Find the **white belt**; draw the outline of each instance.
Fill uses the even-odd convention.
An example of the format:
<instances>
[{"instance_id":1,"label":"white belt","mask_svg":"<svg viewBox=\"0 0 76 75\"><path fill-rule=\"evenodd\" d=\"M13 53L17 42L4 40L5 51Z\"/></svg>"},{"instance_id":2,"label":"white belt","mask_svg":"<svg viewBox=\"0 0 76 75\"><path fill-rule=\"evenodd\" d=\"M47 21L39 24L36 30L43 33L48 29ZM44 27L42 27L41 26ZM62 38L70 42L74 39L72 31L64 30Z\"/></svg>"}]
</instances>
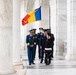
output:
<instances>
[{"instance_id":1,"label":"white belt","mask_svg":"<svg viewBox=\"0 0 76 75\"><path fill-rule=\"evenodd\" d=\"M45 50L52 50L52 48L45 48Z\"/></svg>"}]
</instances>

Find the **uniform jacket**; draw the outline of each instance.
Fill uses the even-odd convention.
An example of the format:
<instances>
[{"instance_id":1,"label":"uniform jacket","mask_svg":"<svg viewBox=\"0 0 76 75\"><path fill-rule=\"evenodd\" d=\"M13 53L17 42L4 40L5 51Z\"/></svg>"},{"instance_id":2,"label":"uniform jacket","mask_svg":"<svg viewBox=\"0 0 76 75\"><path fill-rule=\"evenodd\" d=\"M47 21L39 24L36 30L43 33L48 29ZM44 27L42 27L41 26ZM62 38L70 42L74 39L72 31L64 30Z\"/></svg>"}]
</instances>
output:
<instances>
[{"instance_id":1,"label":"uniform jacket","mask_svg":"<svg viewBox=\"0 0 76 75\"><path fill-rule=\"evenodd\" d=\"M34 36L27 35L26 38L26 42L28 47L30 47L30 45L36 45L36 41Z\"/></svg>"},{"instance_id":2,"label":"uniform jacket","mask_svg":"<svg viewBox=\"0 0 76 75\"><path fill-rule=\"evenodd\" d=\"M38 34L38 45L44 47L45 47L46 40L46 36L43 35L45 34L39 33Z\"/></svg>"}]
</instances>

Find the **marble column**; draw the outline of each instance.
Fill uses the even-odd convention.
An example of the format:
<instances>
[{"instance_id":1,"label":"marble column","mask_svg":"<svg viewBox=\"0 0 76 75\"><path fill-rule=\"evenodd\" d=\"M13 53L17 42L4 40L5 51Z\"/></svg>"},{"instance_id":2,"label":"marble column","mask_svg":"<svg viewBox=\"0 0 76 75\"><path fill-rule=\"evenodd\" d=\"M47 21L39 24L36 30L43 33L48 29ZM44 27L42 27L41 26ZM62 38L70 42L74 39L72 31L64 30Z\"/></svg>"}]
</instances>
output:
<instances>
[{"instance_id":1,"label":"marble column","mask_svg":"<svg viewBox=\"0 0 76 75\"><path fill-rule=\"evenodd\" d=\"M27 25L28 26L27 24L25 27L24 25L24 50L26 50L26 56L27 54L27 47L26 40L26 36L27 36L29 32L28 31ZM26 0L24 0L24 14L23 18L26 14L27 16L28 11L27 13L27 9L28 5L27 7L28 1Z\"/></svg>"},{"instance_id":2,"label":"marble column","mask_svg":"<svg viewBox=\"0 0 76 75\"><path fill-rule=\"evenodd\" d=\"M49 12L49 0L45 1L47 0L42 0L41 7L42 7L41 10L41 16L42 14L41 18L42 16L41 26L39 27L43 27L45 29L50 28L49 23L50 19L49 21L49 15L50 17Z\"/></svg>"},{"instance_id":3,"label":"marble column","mask_svg":"<svg viewBox=\"0 0 76 75\"><path fill-rule=\"evenodd\" d=\"M52 3L51 3L52 5L51 5L52 7L51 7L51 23L52 23L52 31L54 31L54 34L55 34L55 41L56 41L56 55L61 56L61 57L64 57L64 41L67 39L67 1L66 0L51 0ZM53 4L55 4L53 5ZM53 16L55 16L53 17ZM54 15L55 14L55 15ZM54 22L55 21L55 22Z\"/></svg>"},{"instance_id":4,"label":"marble column","mask_svg":"<svg viewBox=\"0 0 76 75\"><path fill-rule=\"evenodd\" d=\"M49 12L50 16L50 23L51 27L50 25L51 29L51 33L53 33L55 37L54 48L54 58L56 54L56 26L57 28L56 24L57 20L56 22L56 11L57 13L56 8L56 0L50 0L50 14Z\"/></svg>"},{"instance_id":5,"label":"marble column","mask_svg":"<svg viewBox=\"0 0 76 75\"><path fill-rule=\"evenodd\" d=\"M21 48L21 51L22 55L26 56L25 57L26 60L27 58L26 59L27 53L27 47L26 42L27 30L27 25L23 26L22 27L22 23L21 22L20 29L20 35L21 43L20 41L21 46L20 44ZM20 10L21 14L21 18L20 16L21 20L22 20L27 13L26 11L27 7L27 1L23 0L21 0L21 12ZM23 56L22 60L24 58Z\"/></svg>"},{"instance_id":6,"label":"marble column","mask_svg":"<svg viewBox=\"0 0 76 75\"><path fill-rule=\"evenodd\" d=\"M13 42L12 37L12 3L13 5L12 0L0 0L0 75L7 74L7 75L14 72L13 68L12 59L12 40Z\"/></svg>"},{"instance_id":7,"label":"marble column","mask_svg":"<svg viewBox=\"0 0 76 75\"><path fill-rule=\"evenodd\" d=\"M72 35L73 39L73 52L72 56L73 54L73 59L75 59L76 61L76 0L73 0L73 6L72 4L73 8L73 13L72 11L73 17L73 37Z\"/></svg>"},{"instance_id":8,"label":"marble column","mask_svg":"<svg viewBox=\"0 0 76 75\"><path fill-rule=\"evenodd\" d=\"M20 0L13 0L13 60L14 64L21 64L20 55L20 21L21 23L20 18Z\"/></svg>"},{"instance_id":9,"label":"marble column","mask_svg":"<svg viewBox=\"0 0 76 75\"><path fill-rule=\"evenodd\" d=\"M25 36L27 32L27 26L22 26L22 22L20 25L20 31L21 29L20 33L20 37L21 41L20 43L21 51L25 49ZM24 0L22 0L21 3L21 9L20 13L21 11L20 20L22 20L23 19L26 14L27 14L25 8L26 10L26 4Z\"/></svg>"},{"instance_id":10,"label":"marble column","mask_svg":"<svg viewBox=\"0 0 76 75\"><path fill-rule=\"evenodd\" d=\"M75 17L76 13L76 0L67 0L67 53L65 58L68 59L76 59L76 15Z\"/></svg>"}]
</instances>

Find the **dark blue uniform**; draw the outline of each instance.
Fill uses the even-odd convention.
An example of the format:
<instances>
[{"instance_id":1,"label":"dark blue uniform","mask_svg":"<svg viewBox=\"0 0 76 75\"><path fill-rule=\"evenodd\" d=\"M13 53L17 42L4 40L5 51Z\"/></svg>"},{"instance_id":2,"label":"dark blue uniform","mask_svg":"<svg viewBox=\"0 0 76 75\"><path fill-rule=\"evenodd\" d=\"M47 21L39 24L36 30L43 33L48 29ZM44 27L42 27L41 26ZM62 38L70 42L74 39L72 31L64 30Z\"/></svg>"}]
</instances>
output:
<instances>
[{"instance_id":1,"label":"dark blue uniform","mask_svg":"<svg viewBox=\"0 0 76 75\"><path fill-rule=\"evenodd\" d=\"M35 63L34 62L34 46L32 48L31 45L34 45L36 44L34 36L29 35L28 34L26 38L27 48L28 50L27 51L29 64Z\"/></svg>"},{"instance_id":2,"label":"dark blue uniform","mask_svg":"<svg viewBox=\"0 0 76 75\"><path fill-rule=\"evenodd\" d=\"M37 39L37 34L34 34L34 39L36 43L34 46L34 58L35 60L36 52L36 48L38 40Z\"/></svg>"},{"instance_id":3,"label":"dark blue uniform","mask_svg":"<svg viewBox=\"0 0 76 75\"><path fill-rule=\"evenodd\" d=\"M44 53L46 42L47 37L44 35L42 35L41 40L41 44L40 45L42 46L41 53L41 64L43 62L44 54Z\"/></svg>"},{"instance_id":4,"label":"dark blue uniform","mask_svg":"<svg viewBox=\"0 0 76 75\"><path fill-rule=\"evenodd\" d=\"M38 47L38 54L39 60L41 58L40 51L41 39L41 38L43 34L41 33L39 33L37 34L38 38L38 43L37 41Z\"/></svg>"},{"instance_id":5,"label":"dark blue uniform","mask_svg":"<svg viewBox=\"0 0 76 75\"><path fill-rule=\"evenodd\" d=\"M38 34L38 42L39 54L39 59L41 59L41 64L43 62L44 52L45 45L46 41L46 36L43 35L45 34L39 33ZM42 48L43 49L40 49L40 45Z\"/></svg>"}]
</instances>

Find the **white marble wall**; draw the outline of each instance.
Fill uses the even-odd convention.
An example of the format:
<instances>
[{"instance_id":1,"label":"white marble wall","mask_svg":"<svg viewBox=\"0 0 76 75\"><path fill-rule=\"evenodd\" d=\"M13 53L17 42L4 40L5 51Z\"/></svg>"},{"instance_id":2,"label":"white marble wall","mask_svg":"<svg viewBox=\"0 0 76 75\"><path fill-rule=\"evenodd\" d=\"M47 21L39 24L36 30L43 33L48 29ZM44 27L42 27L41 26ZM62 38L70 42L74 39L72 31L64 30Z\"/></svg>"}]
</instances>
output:
<instances>
[{"instance_id":1,"label":"white marble wall","mask_svg":"<svg viewBox=\"0 0 76 75\"><path fill-rule=\"evenodd\" d=\"M16 64L21 64L20 53L20 21L21 23L20 18L20 0L13 0L13 63Z\"/></svg>"},{"instance_id":2,"label":"white marble wall","mask_svg":"<svg viewBox=\"0 0 76 75\"><path fill-rule=\"evenodd\" d=\"M76 22L76 15L75 10L76 12L76 6L75 8L76 4L76 0L67 0L67 52L66 59L73 59L74 60L75 59L76 61L76 24L75 26Z\"/></svg>"},{"instance_id":3,"label":"white marble wall","mask_svg":"<svg viewBox=\"0 0 76 75\"><path fill-rule=\"evenodd\" d=\"M56 16L57 18L56 14L57 10L56 9L56 0L50 0L50 16L49 14L50 18L51 29L51 33L54 34L55 39L54 44L54 58L56 54L57 49L56 51L56 29L57 25L56 24L57 20Z\"/></svg>"},{"instance_id":4,"label":"white marble wall","mask_svg":"<svg viewBox=\"0 0 76 75\"><path fill-rule=\"evenodd\" d=\"M27 34L27 26L22 26L22 22L21 22L20 31L20 42L21 50L24 50L25 48L25 37ZM28 3L24 0L22 0L21 3L21 7L20 14L21 12L20 16L20 20L22 21L22 20L27 13L26 12L26 7L27 9L26 4Z\"/></svg>"},{"instance_id":5,"label":"white marble wall","mask_svg":"<svg viewBox=\"0 0 76 75\"><path fill-rule=\"evenodd\" d=\"M63 55L64 49L64 41L67 40L67 0L57 0L57 7L56 5L57 13L56 11L57 19L57 24L56 28L57 26L56 30L56 34L57 46L57 54L62 55Z\"/></svg>"},{"instance_id":6,"label":"white marble wall","mask_svg":"<svg viewBox=\"0 0 76 75\"><path fill-rule=\"evenodd\" d=\"M2 74L0 75L9 73L13 72L12 61L12 0L0 0L0 74Z\"/></svg>"},{"instance_id":7,"label":"white marble wall","mask_svg":"<svg viewBox=\"0 0 76 75\"><path fill-rule=\"evenodd\" d=\"M70 59L72 58L73 50L73 4L72 0L67 0L67 53L65 58L67 59L71 58Z\"/></svg>"},{"instance_id":8,"label":"white marble wall","mask_svg":"<svg viewBox=\"0 0 76 75\"><path fill-rule=\"evenodd\" d=\"M76 60L76 0L73 0L73 58L75 58Z\"/></svg>"}]
</instances>

